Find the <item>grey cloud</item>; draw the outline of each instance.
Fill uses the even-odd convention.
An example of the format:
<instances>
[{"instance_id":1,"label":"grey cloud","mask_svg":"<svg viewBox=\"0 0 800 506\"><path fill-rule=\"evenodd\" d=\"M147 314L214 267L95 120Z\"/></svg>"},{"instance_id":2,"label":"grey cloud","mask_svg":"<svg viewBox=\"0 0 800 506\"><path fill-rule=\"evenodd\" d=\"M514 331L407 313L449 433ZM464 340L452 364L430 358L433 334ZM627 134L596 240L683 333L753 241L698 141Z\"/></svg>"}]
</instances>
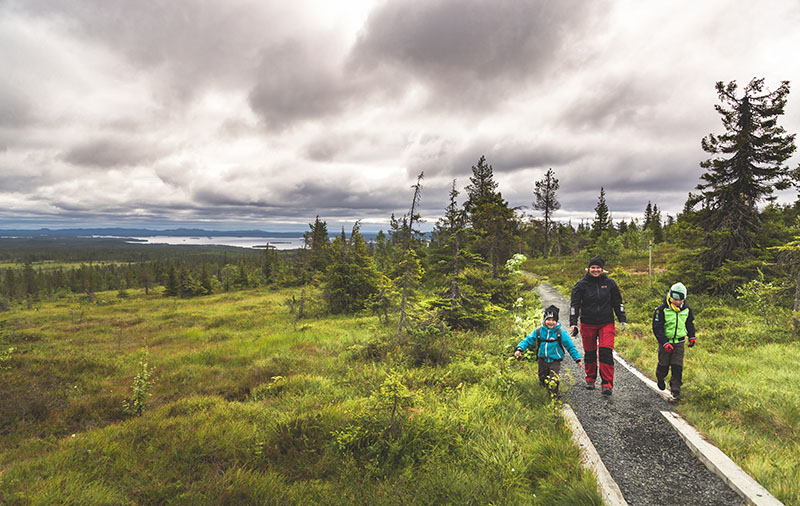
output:
<instances>
[{"instance_id":1,"label":"grey cloud","mask_svg":"<svg viewBox=\"0 0 800 506\"><path fill-rule=\"evenodd\" d=\"M551 142L528 146L518 140L511 140L507 142L486 142L468 148L456 157L457 167L466 167L471 174L471 167L476 164L481 156L485 156L488 164L492 165L494 171L499 173L530 168L546 168L571 164L585 155L585 151L577 147L571 146L562 146Z\"/></svg>"},{"instance_id":2,"label":"grey cloud","mask_svg":"<svg viewBox=\"0 0 800 506\"><path fill-rule=\"evenodd\" d=\"M592 86L584 88L583 93L575 98L567 107L562 117L564 122L572 127L586 130L591 129L600 129L604 130L621 126L634 126L643 121L653 121L651 110L654 104L659 102L663 99L653 96L654 88L646 89L634 81L635 76L631 75L621 79L608 79Z\"/></svg>"},{"instance_id":3,"label":"grey cloud","mask_svg":"<svg viewBox=\"0 0 800 506\"><path fill-rule=\"evenodd\" d=\"M476 164L481 156L485 156L488 164L492 166L495 173L512 172L523 169L547 168L572 164L585 155L585 149L572 145L560 145L553 142L540 142L528 144L521 140L512 138L498 139L486 138L472 141L469 146L463 147L458 146L451 140L441 138L423 144L413 153L409 163L409 174L415 174L423 170L430 176L466 178L470 176L472 166Z\"/></svg>"},{"instance_id":4,"label":"grey cloud","mask_svg":"<svg viewBox=\"0 0 800 506\"><path fill-rule=\"evenodd\" d=\"M126 0L82 0L71 2L44 0L8 0L1 9L52 20L78 37L103 44L139 67L165 73L173 86L177 87L175 96L191 94L193 90L211 82L240 84L248 80L257 63L257 53L262 44L281 35L294 20L292 10L277 2L207 2L203 0L185 0L178 2L163 2L159 0L144 0L136 3L135 9Z\"/></svg>"},{"instance_id":5,"label":"grey cloud","mask_svg":"<svg viewBox=\"0 0 800 506\"><path fill-rule=\"evenodd\" d=\"M478 100L471 107L484 109L488 103L503 99L506 85L545 80L568 40L570 31L577 31L599 11L599 7L576 1L557 2L541 1L519 2L512 0L487 1L483 0L415 0L388 3L371 14L366 26L351 55L351 65L360 69L373 69L389 66L399 69L398 76L420 80L435 89L433 101L444 104L454 102L461 106L470 106L469 101Z\"/></svg>"},{"instance_id":6,"label":"grey cloud","mask_svg":"<svg viewBox=\"0 0 800 506\"><path fill-rule=\"evenodd\" d=\"M94 168L111 168L133 166L153 162L161 156L162 149L152 143L141 143L110 138L103 138L81 144L70 149L61 156L64 161L75 165Z\"/></svg>"},{"instance_id":7,"label":"grey cloud","mask_svg":"<svg viewBox=\"0 0 800 506\"><path fill-rule=\"evenodd\" d=\"M346 153L355 142L356 139L350 135L338 135L332 132L331 134L322 136L312 140L305 146L304 151L306 156L311 160L320 162L331 161L341 154Z\"/></svg>"},{"instance_id":8,"label":"grey cloud","mask_svg":"<svg viewBox=\"0 0 800 506\"><path fill-rule=\"evenodd\" d=\"M4 93L0 89L0 127L21 128L33 123L34 119L30 106L18 96L14 96Z\"/></svg>"},{"instance_id":9,"label":"grey cloud","mask_svg":"<svg viewBox=\"0 0 800 506\"><path fill-rule=\"evenodd\" d=\"M263 49L256 83L249 95L249 104L269 129L283 129L303 120L318 119L343 111L354 97L364 90L363 82L356 76L345 77L328 49L319 44L313 47L299 39L290 39Z\"/></svg>"},{"instance_id":10,"label":"grey cloud","mask_svg":"<svg viewBox=\"0 0 800 506\"><path fill-rule=\"evenodd\" d=\"M335 182L329 181L318 182L306 181L286 188L272 188L265 192L265 197L255 199L243 197L238 191L205 187L196 189L192 194L193 202L199 207L218 206L242 209L252 213L254 208L266 212L296 216L300 216L298 209L316 209L315 214L323 214L335 209L338 214L363 213L367 215L384 214L386 209L402 208L405 204L403 199L405 196L390 188L358 190L346 181Z\"/></svg>"}]
</instances>

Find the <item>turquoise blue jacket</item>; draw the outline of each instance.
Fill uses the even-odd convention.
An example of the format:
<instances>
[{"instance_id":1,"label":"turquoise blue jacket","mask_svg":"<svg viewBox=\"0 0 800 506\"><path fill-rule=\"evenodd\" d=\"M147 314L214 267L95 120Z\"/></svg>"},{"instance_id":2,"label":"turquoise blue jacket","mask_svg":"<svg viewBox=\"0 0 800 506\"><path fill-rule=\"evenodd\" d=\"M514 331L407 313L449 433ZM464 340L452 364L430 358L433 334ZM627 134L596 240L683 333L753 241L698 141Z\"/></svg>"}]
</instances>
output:
<instances>
[{"instance_id":1,"label":"turquoise blue jacket","mask_svg":"<svg viewBox=\"0 0 800 506\"><path fill-rule=\"evenodd\" d=\"M539 348L537 354L537 358L543 358L548 362L552 362L556 360L562 360L564 357L564 349L558 344L558 335L561 334L561 342L574 360L580 360L581 356L567 332L562 327L560 322L552 330L543 325L529 334L517 345L517 349L524 351L536 342L538 330L540 339Z\"/></svg>"}]
</instances>

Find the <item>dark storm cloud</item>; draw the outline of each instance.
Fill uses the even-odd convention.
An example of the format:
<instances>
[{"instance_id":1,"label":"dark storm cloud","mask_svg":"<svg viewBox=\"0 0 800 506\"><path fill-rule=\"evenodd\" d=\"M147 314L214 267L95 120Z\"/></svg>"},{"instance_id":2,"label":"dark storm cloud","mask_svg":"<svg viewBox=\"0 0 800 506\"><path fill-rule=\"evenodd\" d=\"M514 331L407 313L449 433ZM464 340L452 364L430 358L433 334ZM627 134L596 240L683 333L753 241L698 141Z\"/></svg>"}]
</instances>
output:
<instances>
[{"instance_id":1,"label":"dark storm cloud","mask_svg":"<svg viewBox=\"0 0 800 506\"><path fill-rule=\"evenodd\" d=\"M242 84L257 63L257 51L265 41L284 31L280 27L293 21L292 11L276 3L259 3L255 8L252 3L239 1L223 2L209 2L202 0L183 0L176 2L165 2L158 0L142 0L133 5L125 0L87 0L68 2L49 0L8 0L5 9L51 20L56 25L85 40L102 44L115 53L123 54L134 66L165 73L178 97L210 83Z\"/></svg>"},{"instance_id":2,"label":"dark storm cloud","mask_svg":"<svg viewBox=\"0 0 800 506\"><path fill-rule=\"evenodd\" d=\"M343 78L338 67L322 56L324 47L310 47L303 41L296 39L282 42L272 47L266 48L262 51L257 83L249 94L249 102L254 111L258 113L267 127L271 129L282 129L300 120L323 117L341 111L347 104L348 100L354 93L355 88L353 83Z\"/></svg>"},{"instance_id":3,"label":"dark storm cloud","mask_svg":"<svg viewBox=\"0 0 800 506\"><path fill-rule=\"evenodd\" d=\"M152 143L142 144L130 141L110 138L103 138L78 145L71 148L62 156L63 161L72 164L85 167L106 169L131 166L153 162L159 158L161 149Z\"/></svg>"},{"instance_id":4,"label":"dark storm cloud","mask_svg":"<svg viewBox=\"0 0 800 506\"><path fill-rule=\"evenodd\" d=\"M298 216L296 208L329 209L348 209L352 212L373 211L390 208L402 207L404 203L401 196L393 188L373 189L368 192L361 191L344 181L329 181L325 182L306 181L284 188L266 188L264 197L254 199L245 197L234 189L227 190L207 187L199 188L193 192L193 201L200 206L226 206L247 208L251 207L278 210L287 215Z\"/></svg>"},{"instance_id":5,"label":"dark storm cloud","mask_svg":"<svg viewBox=\"0 0 800 506\"><path fill-rule=\"evenodd\" d=\"M592 18L599 7L579 1L548 2L544 1L521 2L510 0L491 1L479 0L414 0L385 4L372 13L351 55L351 65L358 69L375 69L388 66L397 69L396 77L410 81L416 79L433 88L435 95L433 101L477 108L485 107L487 102L468 103L472 100L482 100L491 103L503 99L506 86L518 87L525 82L544 80L568 42L570 32L579 31L588 18Z\"/></svg>"},{"instance_id":6,"label":"dark storm cloud","mask_svg":"<svg viewBox=\"0 0 800 506\"><path fill-rule=\"evenodd\" d=\"M492 166L493 170L499 173L529 168L548 168L554 166L563 166L573 162L585 154L581 148L566 144L562 145L554 143L527 145L520 141L511 139L507 143L499 142L489 142L475 143L455 157L454 171L471 174L471 168L478 163L481 156L485 156L487 163Z\"/></svg>"},{"instance_id":7,"label":"dark storm cloud","mask_svg":"<svg viewBox=\"0 0 800 506\"><path fill-rule=\"evenodd\" d=\"M689 192L693 191L699 180L700 170L696 160L689 154L680 152L656 156L648 152L620 156L612 160L604 168L588 165L562 173L556 170L556 176L560 181L559 198L562 204L562 208L592 216L599 196L601 186L605 189L606 198L612 213L642 214L648 201L674 213L680 210L685 202Z\"/></svg>"},{"instance_id":8,"label":"dark storm cloud","mask_svg":"<svg viewBox=\"0 0 800 506\"><path fill-rule=\"evenodd\" d=\"M488 164L499 174L521 170L565 166L575 162L585 155L586 149L572 144L551 142L528 142L510 137L502 136L498 138L484 138L471 141L468 146L457 146L453 141L441 138L430 139L426 142L420 142L418 147L411 155L408 161L409 175L416 175L423 170L428 177L446 177L466 180L471 174L472 167L477 164L481 156L485 157Z\"/></svg>"},{"instance_id":9,"label":"dark storm cloud","mask_svg":"<svg viewBox=\"0 0 800 506\"><path fill-rule=\"evenodd\" d=\"M301 204L324 208L329 207L342 207L355 210L367 210L390 209L401 207L404 203L404 196L394 188L376 188L366 192L354 187L354 183L331 182L327 184L314 181L307 181L296 186L287 194L288 198Z\"/></svg>"}]
</instances>

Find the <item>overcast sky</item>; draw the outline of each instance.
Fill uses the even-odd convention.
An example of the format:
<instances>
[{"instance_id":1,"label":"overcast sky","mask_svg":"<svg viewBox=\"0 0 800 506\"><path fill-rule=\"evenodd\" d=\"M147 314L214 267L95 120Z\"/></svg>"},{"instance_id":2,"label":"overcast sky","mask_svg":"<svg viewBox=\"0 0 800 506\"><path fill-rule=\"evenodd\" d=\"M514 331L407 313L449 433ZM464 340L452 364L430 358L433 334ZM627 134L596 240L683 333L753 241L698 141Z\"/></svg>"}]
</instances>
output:
<instances>
[{"instance_id":1,"label":"overcast sky","mask_svg":"<svg viewBox=\"0 0 800 506\"><path fill-rule=\"evenodd\" d=\"M288 229L305 230L317 214L333 228L360 218L366 231L385 227L391 213L408 213L416 175L423 171L422 214L430 227L443 212L453 178L464 196L472 166L485 154L506 201L532 214L533 185L551 167L560 181L558 220L591 218L602 185L614 219L639 218L650 200L666 214L676 214L700 179L701 137L722 131L714 82L736 80L742 88L754 77L763 77L771 90L787 79L793 86L781 124L791 133L800 133L800 3L796 0L677 1L361 0L333 1L197 0L0 0L0 228L116 226ZM788 163L795 168L800 161L796 154Z\"/></svg>"}]
</instances>

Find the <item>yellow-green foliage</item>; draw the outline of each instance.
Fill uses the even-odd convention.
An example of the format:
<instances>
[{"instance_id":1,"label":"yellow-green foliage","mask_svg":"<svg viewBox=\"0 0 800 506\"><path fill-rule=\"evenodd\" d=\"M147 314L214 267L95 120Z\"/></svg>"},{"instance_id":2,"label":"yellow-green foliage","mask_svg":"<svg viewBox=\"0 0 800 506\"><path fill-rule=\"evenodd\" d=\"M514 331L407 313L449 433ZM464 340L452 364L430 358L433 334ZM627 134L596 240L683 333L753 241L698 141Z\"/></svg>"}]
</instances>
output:
<instances>
[{"instance_id":1,"label":"yellow-green foliage","mask_svg":"<svg viewBox=\"0 0 800 506\"><path fill-rule=\"evenodd\" d=\"M391 323L385 327L368 315L305 318L302 330L292 331L292 316L283 303L294 291L246 291L171 301L130 289L128 299L111 292L98 294L98 303L81 305L78 299L46 302L34 309L19 308L0 314L0 349L15 348L0 372L0 398L3 445L0 451L0 503L5 504L491 504L601 504L593 477L581 467L576 449L562 423L554 424L548 409L549 395L536 384L535 364L507 360L518 338L509 317L484 334L427 332L398 345ZM141 350L146 347L151 395L140 417L122 410L136 376L142 374ZM430 341L421 352L418 348L423 337Z\"/></svg>"},{"instance_id":2,"label":"yellow-green foliage","mask_svg":"<svg viewBox=\"0 0 800 506\"><path fill-rule=\"evenodd\" d=\"M790 314L787 308L770 308L771 320L766 322L763 309L733 298L715 298L695 294L689 285L688 302L694 310L698 341L695 347L687 348L683 377L683 399L676 409L703 433L709 437L730 457L785 504L800 505L800 366L800 343L791 331ZM628 318L628 331L617 334L616 349L623 357L653 379L657 361L657 344L651 329L653 309L660 304L670 285L682 279L666 270L669 261L684 253L672 245L658 244L654 250L654 273L652 286L648 273L647 257L629 255L606 267L621 288ZM537 274L546 274L567 296L571 287L585 272L583 258L529 260L525 267Z\"/></svg>"}]
</instances>

